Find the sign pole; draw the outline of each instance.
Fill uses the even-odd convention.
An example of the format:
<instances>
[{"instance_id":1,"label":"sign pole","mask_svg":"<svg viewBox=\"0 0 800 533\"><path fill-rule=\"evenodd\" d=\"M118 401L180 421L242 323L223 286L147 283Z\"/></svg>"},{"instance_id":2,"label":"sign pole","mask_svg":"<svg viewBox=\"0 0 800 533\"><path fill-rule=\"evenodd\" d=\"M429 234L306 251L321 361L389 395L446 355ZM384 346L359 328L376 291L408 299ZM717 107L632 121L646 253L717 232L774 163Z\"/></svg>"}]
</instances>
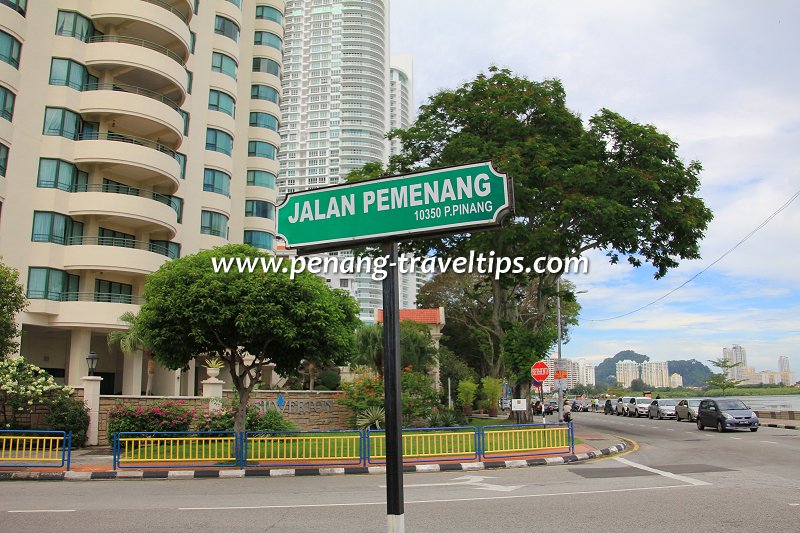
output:
<instances>
[{"instance_id":1,"label":"sign pole","mask_svg":"<svg viewBox=\"0 0 800 533\"><path fill-rule=\"evenodd\" d=\"M402 412L400 342L399 285L397 264L398 258L398 243L385 241L382 245L383 254L388 258L387 276L383 282L384 335L383 343L384 349L384 366L386 462L387 510L387 532L392 533L404 533L403 461L402 454Z\"/></svg>"}]
</instances>

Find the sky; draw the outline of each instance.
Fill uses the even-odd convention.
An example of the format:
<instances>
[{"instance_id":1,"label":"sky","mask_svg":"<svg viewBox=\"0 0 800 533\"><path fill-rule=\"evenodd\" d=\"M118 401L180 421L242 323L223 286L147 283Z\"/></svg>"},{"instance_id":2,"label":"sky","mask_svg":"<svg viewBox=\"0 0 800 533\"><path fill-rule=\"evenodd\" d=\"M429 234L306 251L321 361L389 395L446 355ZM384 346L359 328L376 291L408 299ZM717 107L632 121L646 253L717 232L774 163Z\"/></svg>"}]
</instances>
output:
<instances>
[{"instance_id":1,"label":"sky","mask_svg":"<svg viewBox=\"0 0 800 533\"><path fill-rule=\"evenodd\" d=\"M536 81L557 77L565 85L568 106L586 120L605 106L635 121L654 125L678 142L683 161L699 160L703 166L700 195L715 215L701 244L701 260L685 261L658 281L651 266L610 265L602 252L589 254L590 273L570 276L580 293L581 317L562 353L566 357L598 362L628 348L647 355L653 360L696 359L706 362L721 357L723 347L739 344L747 350L747 362L758 370L778 370L778 356L788 355L795 380L800 378L800 197L751 237L687 285L650 307L621 318L603 320L631 312L662 296L710 266L800 191L800 3L791 1L581 1L561 2L530 0L393 0L391 4L391 52L412 54L414 102L417 108L436 92L459 87L494 64Z\"/></svg>"}]
</instances>

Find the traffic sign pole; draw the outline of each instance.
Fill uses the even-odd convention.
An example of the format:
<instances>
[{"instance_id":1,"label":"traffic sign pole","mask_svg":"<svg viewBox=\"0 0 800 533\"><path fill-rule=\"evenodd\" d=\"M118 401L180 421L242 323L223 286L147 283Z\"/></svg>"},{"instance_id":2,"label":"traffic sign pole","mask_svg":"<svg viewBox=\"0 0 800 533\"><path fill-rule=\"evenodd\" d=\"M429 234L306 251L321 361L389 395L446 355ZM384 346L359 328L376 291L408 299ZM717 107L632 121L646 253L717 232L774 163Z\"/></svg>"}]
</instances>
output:
<instances>
[{"instance_id":1,"label":"traffic sign pole","mask_svg":"<svg viewBox=\"0 0 800 533\"><path fill-rule=\"evenodd\" d=\"M402 413L400 343L399 293L398 284L398 245L395 241L382 244L384 256L388 256L389 265L387 269L387 275L383 282L384 335L383 343L384 349L385 428L386 450L387 521L387 532L392 533L404 533L403 463L402 452L402 427L401 423Z\"/></svg>"}]
</instances>

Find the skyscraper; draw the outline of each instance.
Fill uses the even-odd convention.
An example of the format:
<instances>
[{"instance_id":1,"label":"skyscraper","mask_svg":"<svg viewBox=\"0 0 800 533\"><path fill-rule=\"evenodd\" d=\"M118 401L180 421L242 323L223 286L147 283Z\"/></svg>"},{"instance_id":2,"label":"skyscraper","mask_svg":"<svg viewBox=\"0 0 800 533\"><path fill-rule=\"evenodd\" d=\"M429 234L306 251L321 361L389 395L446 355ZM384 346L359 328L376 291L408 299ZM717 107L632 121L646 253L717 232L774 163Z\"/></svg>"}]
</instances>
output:
<instances>
[{"instance_id":1,"label":"skyscraper","mask_svg":"<svg viewBox=\"0 0 800 533\"><path fill-rule=\"evenodd\" d=\"M723 348L723 358L734 364L737 363L741 363L736 367L728 370L728 378L734 380L742 380L744 375L743 368L747 365L746 358L746 351L741 345L733 345L732 348Z\"/></svg>"},{"instance_id":2,"label":"skyscraper","mask_svg":"<svg viewBox=\"0 0 800 533\"><path fill-rule=\"evenodd\" d=\"M658 387L670 387L670 378L668 368L668 363L664 361L646 361L640 364L641 370L641 378L645 384L655 388Z\"/></svg>"},{"instance_id":3,"label":"skyscraper","mask_svg":"<svg viewBox=\"0 0 800 533\"><path fill-rule=\"evenodd\" d=\"M405 54L393 54L391 58L390 77L390 130L408 128L413 121L413 63L412 56ZM398 154L403 149L399 139L391 139L390 144L390 155Z\"/></svg>"},{"instance_id":4,"label":"skyscraper","mask_svg":"<svg viewBox=\"0 0 800 533\"><path fill-rule=\"evenodd\" d=\"M624 360L616 363L616 379L619 384L626 388L630 388L632 380L640 378L640 366L637 362L630 360Z\"/></svg>"},{"instance_id":5,"label":"skyscraper","mask_svg":"<svg viewBox=\"0 0 800 533\"><path fill-rule=\"evenodd\" d=\"M779 364L779 372L781 375L780 379L783 384L787 386L792 385L794 382L792 373L790 367L789 358L786 356L780 356L778 360Z\"/></svg>"},{"instance_id":6,"label":"skyscraper","mask_svg":"<svg viewBox=\"0 0 800 533\"><path fill-rule=\"evenodd\" d=\"M277 187L284 0L244 2L237 0L129 0L122 2L55 0L46 2L0 2L0 154L0 257L18 270L31 304L17 319L22 325L21 354L73 386L87 373L86 356L91 350L99 355L97 373L104 377L102 393L139 394L144 380L142 354L128 358L106 346L107 332L125 327L119 318L124 312L138 313L145 277L169 259L230 242L247 242L264 249L272 249ZM186 373L159 370L154 381L156 394L193 393L194 369ZM374 6L365 17L376 16Z\"/></svg>"}]
</instances>

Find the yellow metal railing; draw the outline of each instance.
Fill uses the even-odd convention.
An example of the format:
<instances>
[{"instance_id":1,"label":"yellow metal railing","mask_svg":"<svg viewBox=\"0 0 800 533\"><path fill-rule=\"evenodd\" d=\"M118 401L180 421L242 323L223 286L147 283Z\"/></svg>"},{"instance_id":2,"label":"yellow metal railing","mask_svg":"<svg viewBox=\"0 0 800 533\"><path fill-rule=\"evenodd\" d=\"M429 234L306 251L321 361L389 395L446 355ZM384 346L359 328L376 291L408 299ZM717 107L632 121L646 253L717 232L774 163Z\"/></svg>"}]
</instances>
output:
<instances>
[{"instance_id":1,"label":"yellow metal railing","mask_svg":"<svg viewBox=\"0 0 800 533\"><path fill-rule=\"evenodd\" d=\"M31 462L63 462L65 441L64 436L51 436L35 435L31 436L13 435L0 435L0 462L26 463Z\"/></svg>"},{"instance_id":2,"label":"yellow metal railing","mask_svg":"<svg viewBox=\"0 0 800 533\"><path fill-rule=\"evenodd\" d=\"M311 461L325 463L345 463L359 464L362 458L361 449L361 434L357 432L344 432L340 433L312 434L247 434L247 460L252 461L306 462Z\"/></svg>"},{"instance_id":3,"label":"yellow metal railing","mask_svg":"<svg viewBox=\"0 0 800 533\"><path fill-rule=\"evenodd\" d=\"M467 458L471 456L476 456L476 434L474 428L464 430L424 431L404 431L402 437L403 457L410 460L432 457L460 457ZM383 461L386 457L386 440L385 433L369 432L369 459Z\"/></svg>"},{"instance_id":4,"label":"yellow metal railing","mask_svg":"<svg viewBox=\"0 0 800 533\"><path fill-rule=\"evenodd\" d=\"M524 454L539 451L551 451L559 449L570 450L570 435L568 426L550 427L515 427L492 430L484 427L483 440L483 455L505 455Z\"/></svg>"},{"instance_id":5,"label":"yellow metal railing","mask_svg":"<svg viewBox=\"0 0 800 533\"><path fill-rule=\"evenodd\" d=\"M188 462L233 462L237 461L236 452L236 437L232 435L193 437L123 437L119 439L119 459L121 463Z\"/></svg>"}]
</instances>

